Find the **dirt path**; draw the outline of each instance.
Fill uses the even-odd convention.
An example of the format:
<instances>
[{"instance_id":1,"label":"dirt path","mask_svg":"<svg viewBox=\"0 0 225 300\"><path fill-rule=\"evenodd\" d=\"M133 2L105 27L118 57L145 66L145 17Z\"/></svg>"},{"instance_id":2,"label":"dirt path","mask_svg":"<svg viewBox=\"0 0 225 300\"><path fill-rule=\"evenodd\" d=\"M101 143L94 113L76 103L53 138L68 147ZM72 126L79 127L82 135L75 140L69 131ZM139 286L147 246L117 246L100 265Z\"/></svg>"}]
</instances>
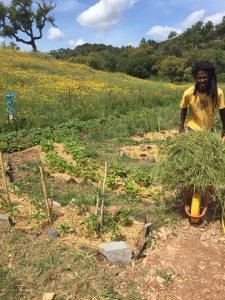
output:
<instances>
[{"instance_id":1,"label":"dirt path","mask_svg":"<svg viewBox=\"0 0 225 300\"><path fill-rule=\"evenodd\" d=\"M167 230L162 230L157 237L158 244L154 250L145 251L146 256L143 261L143 268L149 269L149 272L145 278L145 288L150 294L149 299L157 299L161 300L168 299L178 299L182 300L191 299L209 299L214 300L225 299L225 238L219 221L209 224L206 228L192 227L186 218L180 225L180 228L174 231L175 237ZM152 269L161 276L152 276Z\"/></svg>"}]
</instances>

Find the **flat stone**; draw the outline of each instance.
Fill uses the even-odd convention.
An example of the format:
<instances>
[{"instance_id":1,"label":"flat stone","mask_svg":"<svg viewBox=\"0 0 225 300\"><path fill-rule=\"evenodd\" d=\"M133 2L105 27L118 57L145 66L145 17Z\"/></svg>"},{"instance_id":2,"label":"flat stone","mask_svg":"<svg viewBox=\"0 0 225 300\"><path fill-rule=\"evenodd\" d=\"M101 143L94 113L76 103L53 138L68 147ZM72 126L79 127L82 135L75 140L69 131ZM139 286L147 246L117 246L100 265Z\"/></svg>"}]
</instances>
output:
<instances>
[{"instance_id":1,"label":"flat stone","mask_svg":"<svg viewBox=\"0 0 225 300\"><path fill-rule=\"evenodd\" d=\"M124 265L128 265L131 262L132 258L132 249L125 244L125 242L121 241L120 242L104 243L99 245L99 252L103 254L110 262Z\"/></svg>"},{"instance_id":2,"label":"flat stone","mask_svg":"<svg viewBox=\"0 0 225 300\"><path fill-rule=\"evenodd\" d=\"M10 216L4 214L0 214L0 223L7 225L9 224L10 226L14 226L15 224L10 217Z\"/></svg>"},{"instance_id":3,"label":"flat stone","mask_svg":"<svg viewBox=\"0 0 225 300\"><path fill-rule=\"evenodd\" d=\"M49 231L48 229L47 235L52 238L56 238L59 237L59 233L54 229L50 229Z\"/></svg>"},{"instance_id":4,"label":"flat stone","mask_svg":"<svg viewBox=\"0 0 225 300\"><path fill-rule=\"evenodd\" d=\"M148 162L152 163L156 163L156 160L154 156L149 156L147 160Z\"/></svg>"},{"instance_id":5,"label":"flat stone","mask_svg":"<svg viewBox=\"0 0 225 300\"><path fill-rule=\"evenodd\" d=\"M43 300L54 300L56 296L56 294L54 293L45 293L43 297Z\"/></svg>"},{"instance_id":6,"label":"flat stone","mask_svg":"<svg viewBox=\"0 0 225 300\"><path fill-rule=\"evenodd\" d=\"M49 198L48 197L48 201L49 205L52 205L54 207L61 207L61 204ZM45 198L42 197L41 200L44 201L45 201Z\"/></svg>"},{"instance_id":7,"label":"flat stone","mask_svg":"<svg viewBox=\"0 0 225 300\"><path fill-rule=\"evenodd\" d=\"M161 278L160 276L156 276L156 279L157 283L162 284L165 282L165 279Z\"/></svg>"}]
</instances>

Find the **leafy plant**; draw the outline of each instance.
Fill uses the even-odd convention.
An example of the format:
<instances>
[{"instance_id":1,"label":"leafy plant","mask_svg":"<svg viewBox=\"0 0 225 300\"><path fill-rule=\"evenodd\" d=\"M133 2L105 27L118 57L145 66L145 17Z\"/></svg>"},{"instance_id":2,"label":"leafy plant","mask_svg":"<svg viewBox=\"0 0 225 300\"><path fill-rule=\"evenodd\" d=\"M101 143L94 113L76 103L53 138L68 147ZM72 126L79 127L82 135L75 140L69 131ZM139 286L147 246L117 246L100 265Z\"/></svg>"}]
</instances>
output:
<instances>
[{"instance_id":1,"label":"leafy plant","mask_svg":"<svg viewBox=\"0 0 225 300\"><path fill-rule=\"evenodd\" d=\"M31 219L35 221L35 223L33 227L34 230L38 229L44 219L45 220L47 218L47 214L46 207L44 202L37 198L33 198L31 199L30 200L30 204L32 205L33 209L31 213Z\"/></svg>"},{"instance_id":2,"label":"leafy plant","mask_svg":"<svg viewBox=\"0 0 225 300\"><path fill-rule=\"evenodd\" d=\"M136 196L138 195L136 194L138 194L140 190L139 189L135 184L135 181L133 180L126 180L124 185L124 189L127 194L133 197Z\"/></svg>"},{"instance_id":3,"label":"leafy plant","mask_svg":"<svg viewBox=\"0 0 225 300\"><path fill-rule=\"evenodd\" d=\"M70 226L65 223L61 223L59 227L59 232L60 234L64 234L68 233L71 228Z\"/></svg>"},{"instance_id":4,"label":"leafy plant","mask_svg":"<svg viewBox=\"0 0 225 300\"><path fill-rule=\"evenodd\" d=\"M88 237L90 237L96 235L99 237L100 235L100 230L101 226L99 221L99 217L93 213L89 213L91 214L81 223L81 225L85 225L85 227L87 231Z\"/></svg>"},{"instance_id":5,"label":"leafy plant","mask_svg":"<svg viewBox=\"0 0 225 300\"><path fill-rule=\"evenodd\" d=\"M119 223L123 226L128 226L132 225L132 221L129 217L129 212L126 210L125 209L121 209L119 213Z\"/></svg>"},{"instance_id":6,"label":"leafy plant","mask_svg":"<svg viewBox=\"0 0 225 300\"><path fill-rule=\"evenodd\" d=\"M53 140L51 139L43 139L42 137L40 144L40 148L41 146L42 151L48 152L53 150Z\"/></svg>"},{"instance_id":7,"label":"leafy plant","mask_svg":"<svg viewBox=\"0 0 225 300\"><path fill-rule=\"evenodd\" d=\"M133 169L132 175L131 175L133 179L134 179L136 183L140 184L142 186L146 187L150 186L153 182L154 178L153 180L153 175L149 173L147 173L139 169L135 169L134 171Z\"/></svg>"},{"instance_id":8,"label":"leafy plant","mask_svg":"<svg viewBox=\"0 0 225 300\"><path fill-rule=\"evenodd\" d=\"M16 216L20 213L19 209L12 204L7 202L4 198L0 197L1 200L0 203L5 212L9 214L12 219L15 218L16 218Z\"/></svg>"}]
</instances>

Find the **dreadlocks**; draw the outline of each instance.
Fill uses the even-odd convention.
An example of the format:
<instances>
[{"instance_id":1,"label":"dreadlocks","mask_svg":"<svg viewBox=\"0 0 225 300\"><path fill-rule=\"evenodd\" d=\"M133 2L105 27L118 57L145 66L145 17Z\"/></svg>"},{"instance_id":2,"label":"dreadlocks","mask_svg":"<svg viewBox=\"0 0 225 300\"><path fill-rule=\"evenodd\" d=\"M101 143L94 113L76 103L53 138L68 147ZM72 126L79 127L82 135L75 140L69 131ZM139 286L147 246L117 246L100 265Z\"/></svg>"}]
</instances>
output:
<instances>
[{"instance_id":1,"label":"dreadlocks","mask_svg":"<svg viewBox=\"0 0 225 300\"><path fill-rule=\"evenodd\" d=\"M218 102L217 80L217 78L215 68L209 61L200 61L195 64L192 69L192 75L194 76L195 80L198 72L199 71L207 71L209 75L209 88L207 92L207 94L211 96L212 102L212 108L214 112L214 108L217 106ZM193 94L195 95L197 91L197 84L196 82L194 92Z\"/></svg>"}]
</instances>

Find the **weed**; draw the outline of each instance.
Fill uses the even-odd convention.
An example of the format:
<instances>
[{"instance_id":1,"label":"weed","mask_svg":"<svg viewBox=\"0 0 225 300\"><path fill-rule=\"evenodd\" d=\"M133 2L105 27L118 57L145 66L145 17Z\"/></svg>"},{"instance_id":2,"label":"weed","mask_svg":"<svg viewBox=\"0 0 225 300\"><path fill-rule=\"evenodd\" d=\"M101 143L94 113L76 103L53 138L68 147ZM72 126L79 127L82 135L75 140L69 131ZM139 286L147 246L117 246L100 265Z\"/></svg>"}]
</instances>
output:
<instances>
[{"instance_id":1,"label":"weed","mask_svg":"<svg viewBox=\"0 0 225 300\"><path fill-rule=\"evenodd\" d=\"M80 224L83 225L84 225L87 231L88 236L89 238L95 235L98 235L96 236L100 237L100 227L99 217L93 213L92 213ZM84 231L84 228L83 229Z\"/></svg>"},{"instance_id":2,"label":"weed","mask_svg":"<svg viewBox=\"0 0 225 300\"><path fill-rule=\"evenodd\" d=\"M140 189L135 185L135 181L133 180L128 179L128 180L125 181L124 188L125 192L129 195L133 197L137 196L138 192L139 194Z\"/></svg>"},{"instance_id":3,"label":"weed","mask_svg":"<svg viewBox=\"0 0 225 300\"><path fill-rule=\"evenodd\" d=\"M35 230L38 229L44 219L45 220L47 217L47 213L46 209L45 202L40 200L41 199L36 198L32 198L31 200L30 198L30 203L33 208L33 211L31 213L31 219L35 221L35 223L32 228Z\"/></svg>"},{"instance_id":4,"label":"weed","mask_svg":"<svg viewBox=\"0 0 225 300\"><path fill-rule=\"evenodd\" d=\"M0 200L0 204L6 213L8 213L12 219L15 219L18 214L20 213L19 209L12 204L7 202L4 198L0 197L1 201Z\"/></svg>"},{"instance_id":5,"label":"weed","mask_svg":"<svg viewBox=\"0 0 225 300\"><path fill-rule=\"evenodd\" d=\"M52 138L48 138L50 139L42 139L40 143L40 148L41 146L42 151L47 152L52 151L53 149L53 142Z\"/></svg>"},{"instance_id":6,"label":"weed","mask_svg":"<svg viewBox=\"0 0 225 300\"><path fill-rule=\"evenodd\" d=\"M132 172L132 177L135 181L136 182L142 186L147 187L151 185L152 184L154 179L153 180L153 175L149 173L147 173L139 169L134 169Z\"/></svg>"},{"instance_id":7,"label":"weed","mask_svg":"<svg viewBox=\"0 0 225 300\"><path fill-rule=\"evenodd\" d=\"M114 175L115 174L108 174L106 182L108 188L112 188L110 189L114 190L118 188L118 184Z\"/></svg>"},{"instance_id":8,"label":"weed","mask_svg":"<svg viewBox=\"0 0 225 300\"><path fill-rule=\"evenodd\" d=\"M166 274L168 273L164 270L162 270L156 269L155 272L156 275L164 279L165 281L164 280L164 285L168 287L169 286L173 283L173 280L171 275L170 274Z\"/></svg>"},{"instance_id":9,"label":"weed","mask_svg":"<svg viewBox=\"0 0 225 300\"><path fill-rule=\"evenodd\" d=\"M119 215L119 221L122 226L128 226L132 225L132 221L129 217L129 215L130 215L128 211L124 209L121 209Z\"/></svg>"},{"instance_id":10,"label":"weed","mask_svg":"<svg viewBox=\"0 0 225 300\"><path fill-rule=\"evenodd\" d=\"M62 235L70 232L68 231L72 228L65 223L61 223L59 227L59 233Z\"/></svg>"}]
</instances>

